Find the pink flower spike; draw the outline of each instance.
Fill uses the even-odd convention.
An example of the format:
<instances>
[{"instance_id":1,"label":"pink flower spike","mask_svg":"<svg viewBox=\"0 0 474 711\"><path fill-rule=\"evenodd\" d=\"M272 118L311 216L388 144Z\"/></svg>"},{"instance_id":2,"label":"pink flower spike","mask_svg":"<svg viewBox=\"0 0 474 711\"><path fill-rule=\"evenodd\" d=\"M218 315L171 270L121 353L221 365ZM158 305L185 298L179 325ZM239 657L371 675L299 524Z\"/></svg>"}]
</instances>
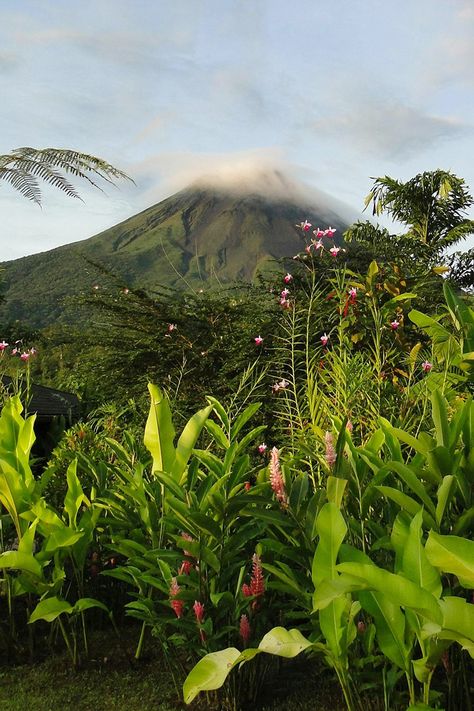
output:
<instances>
[{"instance_id":1,"label":"pink flower spike","mask_svg":"<svg viewBox=\"0 0 474 711\"><path fill-rule=\"evenodd\" d=\"M240 619L239 632L242 639L245 645L249 641L251 634L251 630L249 620L247 615L243 614Z\"/></svg>"},{"instance_id":2,"label":"pink flower spike","mask_svg":"<svg viewBox=\"0 0 474 711\"><path fill-rule=\"evenodd\" d=\"M289 273L287 273L284 278L284 282L285 284L289 284L293 279L293 276Z\"/></svg>"},{"instance_id":3,"label":"pink flower spike","mask_svg":"<svg viewBox=\"0 0 474 711\"><path fill-rule=\"evenodd\" d=\"M257 449L259 453L259 454L263 454L266 452L267 448L267 444L263 442L259 445L258 445Z\"/></svg>"},{"instance_id":4,"label":"pink flower spike","mask_svg":"<svg viewBox=\"0 0 474 711\"><path fill-rule=\"evenodd\" d=\"M200 626L203 622L204 618L204 613L205 609L204 604L198 601L195 601L193 607L193 609L196 619L197 622Z\"/></svg>"},{"instance_id":5,"label":"pink flower spike","mask_svg":"<svg viewBox=\"0 0 474 711\"><path fill-rule=\"evenodd\" d=\"M325 332L320 338L321 342L324 348L327 344L328 343L329 337Z\"/></svg>"},{"instance_id":6,"label":"pink flower spike","mask_svg":"<svg viewBox=\"0 0 474 711\"><path fill-rule=\"evenodd\" d=\"M424 361L421 365L422 368L425 373L427 373L431 371L433 367L433 364L428 361Z\"/></svg>"},{"instance_id":7,"label":"pink flower spike","mask_svg":"<svg viewBox=\"0 0 474 711\"><path fill-rule=\"evenodd\" d=\"M180 588L175 577L172 577L171 583L169 592L170 602L172 608L175 614L178 619L182 617L184 609L184 602L175 598L180 593Z\"/></svg>"},{"instance_id":8,"label":"pink flower spike","mask_svg":"<svg viewBox=\"0 0 474 711\"><path fill-rule=\"evenodd\" d=\"M399 328L400 322L396 319L390 323L390 326L393 331L395 331Z\"/></svg>"},{"instance_id":9,"label":"pink flower spike","mask_svg":"<svg viewBox=\"0 0 474 711\"><path fill-rule=\"evenodd\" d=\"M331 238L335 234L336 230L336 229L330 227L324 231L324 235Z\"/></svg>"},{"instance_id":10,"label":"pink flower spike","mask_svg":"<svg viewBox=\"0 0 474 711\"><path fill-rule=\"evenodd\" d=\"M270 481L271 487L278 501L283 507L287 505L288 501L285 488L285 484L281 470L279 460L279 450L275 447L272 448L269 468L270 474Z\"/></svg>"},{"instance_id":11,"label":"pink flower spike","mask_svg":"<svg viewBox=\"0 0 474 711\"><path fill-rule=\"evenodd\" d=\"M29 352L24 352L20 355L20 359L23 361L28 361L31 355Z\"/></svg>"},{"instance_id":12,"label":"pink flower spike","mask_svg":"<svg viewBox=\"0 0 474 711\"><path fill-rule=\"evenodd\" d=\"M259 334L258 336L254 338L255 344L258 346L262 345L264 340Z\"/></svg>"},{"instance_id":13,"label":"pink flower spike","mask_svg":"<svg viewBox=\"0 0 474 711\"><path fill-rule=\"evenodd\" d=\"M334 440L333 436L331 432L325 432L325 457L326 461L330 468L334 467L337 457L336 452L334 446Z\"/></svg>"}]
</instances>

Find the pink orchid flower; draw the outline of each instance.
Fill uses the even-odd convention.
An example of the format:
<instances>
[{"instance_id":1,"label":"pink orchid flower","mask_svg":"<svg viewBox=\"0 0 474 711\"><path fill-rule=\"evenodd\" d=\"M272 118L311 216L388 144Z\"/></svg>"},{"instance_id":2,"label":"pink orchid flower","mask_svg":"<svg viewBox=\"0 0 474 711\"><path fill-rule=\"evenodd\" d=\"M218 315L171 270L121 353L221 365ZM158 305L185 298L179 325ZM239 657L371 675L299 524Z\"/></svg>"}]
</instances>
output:
<instances>
[{"instance_id":1,"label":"pink orchid flower","mask_svg":"<svg viewBox=\"0 0 474 711\"><path fill-rule=\"evenodd\" d=\"M267 444L263 442L259 445L258 445L257 449L259 453L260 454L264 454L267 449Z\"/></svg>"},{"instance_id":2,"label":"pink orchid flower","mask_svg":"<svg viewBox=\"0 0 474 711\"><path fill-rule=\"evenodd\" d=\"M396 319L394 319L390 324L391 329L395 331L399 328L400 322Z\"/></svg>"},{"instance_id":3,"label":"pink orchid flower","mask_svg":"<svg viewBox=\"0 0 474 711\"><path fill-rule=\"evenodd\" d=\"M281 296L282 298L286 298L289 294L290 293L289 289L285 288L281 291Z\"/></svg>"},{"instance_id":4,"label":"pink orchid flower","mask_svg":"<svg viewBox=\"0 0 474 711\"><path fill-rule=\"evenodd\" d=\"M433 367L433 364L428 361L424 361L421 365L422 368L425 373L427 373L431 371Z\"/></svg>"},{"instance_id":5,"label":"pink orchid flower","mask_svg":"<svg viewBox=\"0 0 474 711\"><path fill-rule=\"evenodd\" d=\"M315 249L315 250L319 250L324 248L323 244L321 240L317 241L319 242L314 242L313 245Z\"/></svg>"},{"instance_id":6,"label":"pink orchid flower","mask_svg":"<svg viewBox=\"0 0 474 711\"><path fill-rule=\"evenodd\" d=\"M336 257L341 250L341 248L339 247L334 246L329 249L330 254L334 257Z\"/></svg>"},{"instance_id":7,"label":"pink orchid flower","mask_svg":"<svg viewBox=\"0 0 474 711\"><path fill-rule=\"evenodd\" d=\"M177 330L177 325L173 323L169 323L167 329L169 333L175 331L173 330Z\"/></svg>"},{"instance_id":8,"label":"pink orchid flower","mask_svg":"<svg viewBox=\"0 0 474 711\"><path fill-rule=\"evenodd\" d=\"M318 227L317 229L313 231L313 233L318 240L324 236L325 236L325 231L322 230Z\"/></svg>"},{"instance_id":9,"label":"pink orchid flower","mask_svg":"<svg viewBox=\"0 0 474 711\"><path fill-rule=\"evenodd\" d=\"M324 236L330 237L331 238L335 234L336 230L335 228L330 227L324 231Z\"/></svg>"},{"instance_id":10,"label":"pink orchid flower","mask_svg":"<svg viewBox=\"0 0 474 711\"><path fill-rule=\"evenodd\" d=\"M4 351L9 345L4 339L0 344L0 351Z\"/></svg>"},{"instance_id":11,"label":"pink orchid flower","mask_svg":"<svg viewBox=\"0 0 474 711\"><path fill-rule=\"evenodd\" d=\"M325 332L320 338L321 342L324 348L327 344L328 343L329 337Z\"/></svg>"},{"instance_id":12,"label":"pink orchid flower","mask_svg":"<svg viewBox=\"0 0 474 711\"><path fill-rule=\"evenodd\" d=\"M350 289L348 293L351 299L355 300L357 296L357 289L354 287Z\"/></svg>"},{"instance_id":13,"label":"pink orchid flower","mask_svg":"<svg viewBox=\"0 0 474 711\"><path fill-rule=\"evenodd\" d=\"M254 338L255 344L259 346L263 344L264 339L259 335L258 336Z\"/></svg>"},{"instance_id":14,"label":"pink orchid flower","mask_svg":"<svg viewBox=\"0 0 474 711\"><path fill-rule=\"evenodd\" d=\"M302 222L298 225L295 225L304 231L306 232L309 231L312 225L311 224L308 220L304 220L306 221Z\"/></svg>"},{"instance_id":15,"label":"pink orchid flower","mask_svg":"<svg viewBox=\"0 0 474 711\"><path fill-rule=\"evenodd\" d=\"M23 361L28 361L31 355L31 353L29 352L23 352L22 354L21 352L20 359Z\"/></svg>"},{"instance_id":16,"label":"pink orchid flower","mask_svg":"<svg viewBox=\"0 0 474 711\"><path fill-rule=\"evenodd\" d=\"M293 279L293 276L289 273L287 273L284 278L284 282L285 284L289 284Z\"/></svg>"}]
</instances>

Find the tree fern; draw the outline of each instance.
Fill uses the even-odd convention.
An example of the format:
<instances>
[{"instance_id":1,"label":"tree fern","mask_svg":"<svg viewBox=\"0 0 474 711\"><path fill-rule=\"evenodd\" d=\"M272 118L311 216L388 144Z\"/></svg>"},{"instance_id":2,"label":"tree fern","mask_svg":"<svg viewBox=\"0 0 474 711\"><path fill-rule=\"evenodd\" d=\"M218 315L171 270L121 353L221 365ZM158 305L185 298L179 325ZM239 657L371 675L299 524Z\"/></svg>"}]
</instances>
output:
<instances>
[{"instance_id":1,"label":"tree fern","mask_svg":"<svg viewBox=\"0 0 474 711\"><path fill-rule=\"evenodd\" d=\"M84 180L94 187L103 190L96 181L96 177L113 185L117 179L132 180L126 174L100 158L68 149L59 149L55 148L37 149L29 147L14 149L10 154L0 155L0 179L8 183L25 197L41 206L41 182L51 185L71 197L81 199L73 185L66 176L70 175Z\"/></svg>"}]
</instances>

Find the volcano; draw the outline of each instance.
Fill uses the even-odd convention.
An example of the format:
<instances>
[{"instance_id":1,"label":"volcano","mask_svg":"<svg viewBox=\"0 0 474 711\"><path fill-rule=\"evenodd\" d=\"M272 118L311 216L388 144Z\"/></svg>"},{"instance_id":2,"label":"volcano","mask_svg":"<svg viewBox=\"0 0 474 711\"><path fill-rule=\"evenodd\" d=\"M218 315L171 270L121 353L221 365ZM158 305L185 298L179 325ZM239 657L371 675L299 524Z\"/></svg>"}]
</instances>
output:
<instances>
[{"instance_id":1,"label":"volcano","mask_svg":"<svg viewBox=\"0 0 474 711\"><path fill-rule=\"evenodd\" d=\"M312 195L285 178L281 173L276 171L255 176L236 185L218 185L200 181L93 237L37 254L3 263L4 301L2 308L2 320L19 320L33 327L43 327L64 317L64 299L88 291L100 285L105 276L112 274L125 286L148 289L166 286L175 288L204 287L253 280L258 273L274 268L276 260L291 257L302 250L304 245L303 232L295 226L307 218L314 226L337 228L339 237L350 222L336 201L321 193Z\"/></svg>"}]
</instances>

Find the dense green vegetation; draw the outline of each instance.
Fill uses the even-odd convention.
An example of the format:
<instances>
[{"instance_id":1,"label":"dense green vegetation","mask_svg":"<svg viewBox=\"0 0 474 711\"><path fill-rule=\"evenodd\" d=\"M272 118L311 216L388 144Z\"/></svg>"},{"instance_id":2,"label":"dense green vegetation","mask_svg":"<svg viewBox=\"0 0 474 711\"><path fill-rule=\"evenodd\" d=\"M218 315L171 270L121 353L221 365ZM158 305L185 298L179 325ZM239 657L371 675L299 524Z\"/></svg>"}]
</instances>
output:
<instances>
[{"instance_id":1,"label":"dense green vegetation","mask_svg":"<svg viewBox=\"0 0 474 711\"><path fill-rule=\"evenodd\" d=\"M445 245L472 227L463 217L471 198L456 177L436 171L404 184L377 180L372 195L376 208L397 209L407 231L394 242L387 232L366 222L354 225L346 235L346 247L335 245L331 229L319 236L307 222L301 222L302 249L286 268L250 286L213 292L147 291L113 282L80 300L89 324L82 332L64 327L26 334L14 355L12 332L5 331L0 363L14 378L0 417L0 654L11 662L43 661L13 690L17 669L1 670L6 705L61 708L67 684L78 709L94 708L101 691L110 708L181 708L183 701L204 709L284 708L413 711L471 709L474 684L474 403L474 312L471 298L454 279L445 281ZM28 378L80 391L90 412L63 435L46 463L32 460L34 415L28 415ZM50 679L64 655L88 690L81 696L74 680L62 676L55 696L36 692L37 678ZM297 686L310 676L314 685L306 695ZM277 678L292 692L284 698Z\"/></svg>"}]
</instances>

